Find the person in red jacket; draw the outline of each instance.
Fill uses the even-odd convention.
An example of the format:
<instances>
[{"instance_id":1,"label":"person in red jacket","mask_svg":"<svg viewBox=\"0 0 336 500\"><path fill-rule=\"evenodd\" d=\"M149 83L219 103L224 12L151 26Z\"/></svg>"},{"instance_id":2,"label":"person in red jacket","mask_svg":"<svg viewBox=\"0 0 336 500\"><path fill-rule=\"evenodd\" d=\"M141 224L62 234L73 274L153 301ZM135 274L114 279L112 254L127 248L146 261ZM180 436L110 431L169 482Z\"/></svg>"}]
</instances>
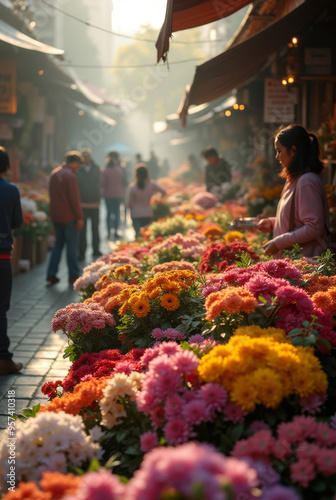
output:
<instances>
[{"instance_id":1,"label":"person in red jacket","mask_svg":"<svg viewBox=\"0 0 336 500\"><path fill-rule=\"evenodd\" d=\"M47 271L47 282L51 284L59 283L59 278L56 276L64 245L66 245L67 253L67 261L69 276L69 284L72 284L79 277L80 273L77 256L78 246L78 234L83 226L83 215L81 204L79 189L78 180L75 174L83 162L83 158L80 152L76 151L68 151L65 156L64 162L58 167L51 172L49 183L50 209L50 218L53 223L56 241L52 250Z\"/></svg>"}]
</instances>

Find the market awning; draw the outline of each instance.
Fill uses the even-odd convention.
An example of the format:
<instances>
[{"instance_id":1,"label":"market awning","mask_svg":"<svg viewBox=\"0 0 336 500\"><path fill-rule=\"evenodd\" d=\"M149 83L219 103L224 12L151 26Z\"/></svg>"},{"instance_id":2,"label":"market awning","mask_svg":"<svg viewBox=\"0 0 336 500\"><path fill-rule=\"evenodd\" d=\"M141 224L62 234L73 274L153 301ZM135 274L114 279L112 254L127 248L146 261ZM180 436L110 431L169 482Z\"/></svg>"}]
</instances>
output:
<instances>
[{"instance_id":1,"label":"market awning","mask_svg":"<svg viewBox=\"0 0 336 500\"><path fill-rule=\"evenodd\" d=\"M90 101L95 104L104 104L104 100L101 96L97 95L94 91L85 84L81 78L80 78L72 67L67 67L65 68L64 68L73 80L79 91Z\"/></svg>"},{"instance_id":2,"label":"market awning","mask_svg":"<svg viewBox=\"0 0 336 500\"><path fill-rule=\"evenodd\" d=\"M258 71L262 63L271 55L288 42L292 37L297 35L305 27L310 25L313 21L333 0L306 0L304 3L250 38L226 50L214 58L197 67L193 82L189 89L185 93L178 111L182 125L185 127L189 106L193 104L197 105L202 103L211 101L225 94L242 85Z\"/></svg>"},{"instance_id":3,"label":"market awning","mask_svg":"<svg viewBox=\"0 0 336 500\"><path fill-rule=\"evenodd\" d=\"M162 26L156 43L157 53L157 63L162 58L165 62L167 53L169 49L169 40L173 32L196 27L216 21L228 16L250 3L253 0L167 0L166 14L164 22Z\"/></svg>"},{"instance_id":4,"label":"market awning","mask_svg":"<svg viewBox=\"0 0 336 500\"><path fill-rule=\"evenodd\" d=\"M79 109L85 113L87 113L94 119L105 123L113 127L116 126L117 122L112 118L103 113L98 110L79 102L76 101L72 103Z\"/></svg>"},{"instance_id":5,"label":"market awning","mask_svg":"<svg viewBox=\"0 0 336 500\"><path fill-rule=\"evenodd\" d=\"M22 33L4 21L0 19L0 40L7 43L24 49L36 51L52 55L64 55L64 50L53 47L43 43L28 36Z\"/></svg>"}]
</instances>

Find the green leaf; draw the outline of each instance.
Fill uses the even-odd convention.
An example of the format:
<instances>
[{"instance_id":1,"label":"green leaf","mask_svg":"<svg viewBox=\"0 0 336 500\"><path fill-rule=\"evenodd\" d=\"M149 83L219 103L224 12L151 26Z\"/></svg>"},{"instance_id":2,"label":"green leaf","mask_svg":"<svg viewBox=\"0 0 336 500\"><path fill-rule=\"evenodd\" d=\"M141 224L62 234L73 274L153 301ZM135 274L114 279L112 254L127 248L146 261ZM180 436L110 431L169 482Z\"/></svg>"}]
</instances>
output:
<instances>
[{"instance_id":1,"label":"green leaf","mask_svg":"<svg viewBox=\"0 0 336 500\"><path fill-rule=\"evenodd\" d=\"M88 472L98 471L100 467L100 464L97 458L93 458L90 463L88 468Z\"/></svg>"},{"instance_id":2,"label":"green leaf","mask_svg":"<svg viewBox=\"0 0 336 500\"><path fill-rule=\"evenodd\" d=\"M320 338L319 337L318 342L326 347L329 351L331 350L331 346L330 342L326 339L322 338Z\"/></svg>"},{"instance_id":3,"label":"green leaf","mask_svg":"<svg viewBox=\"0 0 336 500\"><path fill-rule=\"evenodd\" d=\"M303 321L302 324L305 328L309 328L310 326L310 322L308 321Z\"/></svg>"},{"instance_id":4,"label":"green leaf","mask_svg":"<svg viewBox=\"0 0 336 500\"><path fill-rule=\"evenodd\" d=\"M294 346L298 346L303 344L303 339L300 337L295 337L292 339L292 343Z\"/></svg>"},{"instance_id":5,"label":"green leaf","mask_svg":"<svg viewBox=\"0 0 336 500\"><path fill-rule=\"evenodd\" d=\"M297 328L292 330L287 334L287 336L292 337L299 335L302 333L302 329Z\"/></svg>"},{"instance_id":6,"label":"green leaf","mask_svg":"<svg viewBox=\"0 0 336 500\"><path fill-rule=\"evenodd\" d=\"M233 429L231 433L232 440L233 438L235 442L239 440L242 437L244 429L244 425L242 424L238 425L236 425Z\"/></svg>"},{"instance_id":7,"label":"green leaf","mask_svg":"<svg viewBox=\"0 0 336 500\"><path fill-rule=\"evenodd\" d=\"M104 467L108 469L112 469L116 467L121 463L119 459L118 461L118 454L115 454L110 457L104 465Z\"/></svg>"}]
</instances>

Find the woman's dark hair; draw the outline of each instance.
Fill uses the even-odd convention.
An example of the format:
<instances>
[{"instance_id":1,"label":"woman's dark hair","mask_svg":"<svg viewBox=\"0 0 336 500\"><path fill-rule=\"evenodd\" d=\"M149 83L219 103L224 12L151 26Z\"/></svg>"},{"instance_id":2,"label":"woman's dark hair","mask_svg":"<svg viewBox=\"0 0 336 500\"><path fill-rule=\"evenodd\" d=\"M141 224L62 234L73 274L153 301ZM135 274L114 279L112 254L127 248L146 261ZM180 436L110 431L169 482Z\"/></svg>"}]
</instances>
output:
<instances>
[{"instance_id":1,"label":"woman's dark hair","mask_svg":"<svg viewBox=\"0 0 336 500\"><path fill-rule=\"evenodd\" d=\"M115 165L115 164L114 160L108 157L107 157L105 161L105 166L108 167L114 167Z\"/></svg>"},{"instance_id":2,"label":"woman's dark hair","mask_svg":"<svg viewBox=\"0 0 336 500\"><path fill-rule=\"evenodd\" d=\"M287 169L280 176L285 177L289 176L292 180L306 172L313 172L319 174L324 167L321 157L320 147L316 135L307 131L303 126L296 124L292 124L286 127L282 127L274 134L274 139L284 146L289 154L293 146L295 149L295 153L291 162Z\"/></svg>"},{"instance_id":3,"label":"woman's dark hair","mask_svg":"<svg viewBox=\"0 0 336 500\"><path fill-rule=\"evenodd\" d=\"M135 166L135 182L138 188L140 189L144 189L146 182L146 181L150 179L149 172L147 165L144 163L140 163Z\"/></svg>"}]
</instances>

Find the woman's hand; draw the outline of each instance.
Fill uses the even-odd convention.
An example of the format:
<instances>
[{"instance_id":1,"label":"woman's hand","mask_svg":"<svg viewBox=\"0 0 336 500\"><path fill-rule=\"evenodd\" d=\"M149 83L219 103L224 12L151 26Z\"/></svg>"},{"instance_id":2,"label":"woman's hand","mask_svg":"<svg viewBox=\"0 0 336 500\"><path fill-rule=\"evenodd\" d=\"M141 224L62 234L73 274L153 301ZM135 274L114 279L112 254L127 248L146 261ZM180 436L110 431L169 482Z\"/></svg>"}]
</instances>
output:
<instances>
[{"instance_id":1,"label":"woman's hand","mask_svg":"<svg viewBox=\"0 0 336 500\"><path fill-rule=\"evenodd\" d=\"M263 246L264 252L266 255L273 255L278 252L279 248L275 245L274 240L269 240L271 241L267 241Z\"/></svg>"},{"instance_id":2,"label":"woman's hand","mask_svg":"<svg viewBox=\"0 0 336 500\"><path fill-rule=\"evenodd\" d=\"M273 227L272 221L269 219L262 219L258 221L257 229L265 233L268 233L272 231Z\"/></svg>"}]
</instances>

